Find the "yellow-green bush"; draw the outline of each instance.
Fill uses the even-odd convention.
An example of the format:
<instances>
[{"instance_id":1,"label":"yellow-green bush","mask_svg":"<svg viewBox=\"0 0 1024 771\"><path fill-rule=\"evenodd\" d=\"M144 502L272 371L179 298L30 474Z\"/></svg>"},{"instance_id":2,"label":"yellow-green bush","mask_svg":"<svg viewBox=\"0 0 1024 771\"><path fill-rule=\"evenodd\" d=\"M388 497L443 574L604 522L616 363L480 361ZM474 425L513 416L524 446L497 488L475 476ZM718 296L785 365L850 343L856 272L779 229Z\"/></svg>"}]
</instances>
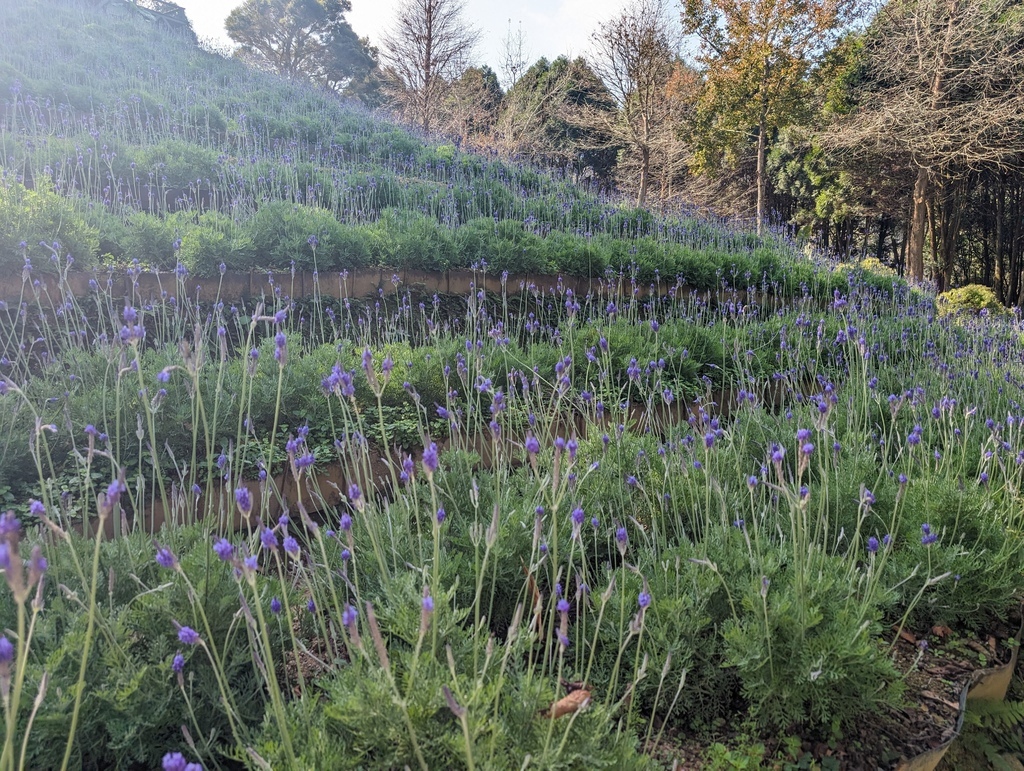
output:
<instances>
[{"instance_id":1,"label":"yellow-green bush","mask_svg":"<svg viewBox=\"0 0 1024 771\"><path fill-rule=\"evenodd\" d=\"M964 313L976 315L983 311L1000 314L1005 313L1006 309L1000 304L992 288L977 284L970 284L959 288L950 290L939 295L936 300L939 315L946 315Z\"/></svg>"}]
</instances>

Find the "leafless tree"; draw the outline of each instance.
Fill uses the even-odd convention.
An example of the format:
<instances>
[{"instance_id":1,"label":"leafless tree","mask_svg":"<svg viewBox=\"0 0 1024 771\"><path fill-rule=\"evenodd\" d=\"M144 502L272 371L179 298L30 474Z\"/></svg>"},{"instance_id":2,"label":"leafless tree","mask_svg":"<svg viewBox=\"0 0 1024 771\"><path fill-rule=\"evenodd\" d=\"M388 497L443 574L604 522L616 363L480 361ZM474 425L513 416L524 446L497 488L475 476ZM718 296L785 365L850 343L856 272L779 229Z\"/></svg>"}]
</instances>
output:
<instances>
[{"instance_id":1,"label":"leafless tree","mask_svg":"<svg viewBox=\"0 0 1024 771\"><path fill-rule=\"evenodd\" d=\"M460 78L452 84L446 95L441 112L438 117L439 126L444 133L459 137L464 146L481 146L489 144L491 130L495 122L503 95L496 74L486 65L482 67L471 67L465 70Z\"/></svg>"},{"instance_id":2,"label":"leafless tree","mask_svg":"<svg viewBox=\"0 0 1024 771\"><path fill-rule=\"evenodd\" d=\"M1024 19L1019 0L894 0L882 10L868 34L865 55L866 75L856 108L848 119L838 123L825 139L832 146L858 154L903 155L915 171L906 259L908 276L919 282L925 277L924 252L927 230L931 229L936 278L941 286L948 281L954 259L965 180L977 172L1018 168L1024 160Z\"/></svg>"},{"instance_id":3,"label":"leafless tree","mask_svg":"<svg viewBox=\"0 0 1024 771\"><path fill-rule=\"evenodd\" d=\"M451 83L461 75L469 62L480 33L464 19L462 0L403 0L392 26L383 35L381 57L383 68L388 80L388 92L392 102L407 120L417 123L426 132L430 131Z\"/></svg>"},{"instance_id":4,"label":"leafless tree","mask_svg":"<svg viewBox=\"0 0 1024 771\"><path fill-rule=\"evenodd\" d=\"M507 32L503 38L500 56L500 63L503 87L506 91L511 89L528 68L529 56L521 21L513 31L511 18L509 19Z\"/></svg>"},{"instance_id":5,"label":"leafless tree","mask_svg":"<svg viewBox=\"0 0 1024 771\"><path fill-rule=\"evenodd\" d=\"M637 206L644 206L647 201L655 145L666 130L671 130L671 108L666 97L666 87L673 73L680 42L679 30L669 21L667 0L633 0L630 4L610 20L604 22L592 36L593 53L591 65L604 82L616 103L619 110L613 113L593 111L592 118L601 124L613 142L625 147L629 165L634 173Z\"/></svg>"}]
</instances>

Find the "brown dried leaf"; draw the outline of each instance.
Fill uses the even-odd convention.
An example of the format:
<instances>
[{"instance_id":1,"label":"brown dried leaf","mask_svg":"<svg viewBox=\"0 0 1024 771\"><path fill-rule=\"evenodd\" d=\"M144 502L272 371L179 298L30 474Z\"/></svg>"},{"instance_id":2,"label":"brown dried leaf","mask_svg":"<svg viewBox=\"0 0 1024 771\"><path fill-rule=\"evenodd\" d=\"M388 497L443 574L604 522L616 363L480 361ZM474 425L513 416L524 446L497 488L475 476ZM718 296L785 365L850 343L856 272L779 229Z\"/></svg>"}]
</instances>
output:
<instances>
[{"instance_id":1,"label":"brown dried leaf","mask_svg":"<svg viewBox=\"0 0 1024 771\"><path fill-rule=\"evenodd\" d=\"M581 690L589 690L589 687L587 683L583 681L568 681L563 678L560 681L560 685L565 689L567 693L570 693Z\"/></svg>"},{"instance_id":2,"label":"brown dried leaf","mask_svg":"<svg viewBox=\"0 0 1024 771\"><path fill-rule=\"evenodd\" d=\"M908 630L904 628L904 629L899 630L898 635L899 638L913 645L917 645L917 639L913 633Z\"/></svg>"},{"instance_id":3,"label":"brown dried leaf","mask_svg":"<svg viewBox=\"0 0 1024 771\"><path fill-rule=\"evenodd\" d=\"M573 691L553 704L548 714L550 718L554 719L574 713L585 707L591 701L591 695L590 691L581 689Z\"/></svg>"}]
</instances>

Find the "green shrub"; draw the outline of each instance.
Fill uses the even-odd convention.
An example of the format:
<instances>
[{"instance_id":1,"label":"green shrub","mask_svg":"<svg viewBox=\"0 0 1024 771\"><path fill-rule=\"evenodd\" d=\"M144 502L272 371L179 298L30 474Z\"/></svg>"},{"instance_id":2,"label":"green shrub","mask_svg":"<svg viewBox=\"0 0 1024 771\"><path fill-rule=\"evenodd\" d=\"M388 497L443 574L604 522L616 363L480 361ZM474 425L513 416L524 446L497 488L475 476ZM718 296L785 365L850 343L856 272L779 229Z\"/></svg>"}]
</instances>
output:
<instances>
[{"instance_id":1,"label":"green shrub","mask_svg":"<svg viewBox=\"0 0 1024 771\"><path fill-rule=\"evenodd\" d=\"M53 244L60 244L57 249L61 262L69 254L75 258L78 267L87 269L94 264L99 247L99 235L97 230L86 222L69 199L53 192L49 185L39 183L36 189L28 189L19 183L14 182L0 186L0 264L8 271L22 269L26 257L32 261L34 268L49 271L56 270L51 258L54 254Z\"/></svg>"},{"instance_id":2,"label":"green shrub","mask_svg":"<svg viewBox=\"0 0 1024 771\"><path fill-rule=\"evenodd\" d=\"M947 291L939 295L936 299L936 306L940 315L949 315L966 314L977 315L982 312L1000 314L1007 312L997 299L994 290L986 286L975 284L971 284Z\"/></svg>"}]
</instances>

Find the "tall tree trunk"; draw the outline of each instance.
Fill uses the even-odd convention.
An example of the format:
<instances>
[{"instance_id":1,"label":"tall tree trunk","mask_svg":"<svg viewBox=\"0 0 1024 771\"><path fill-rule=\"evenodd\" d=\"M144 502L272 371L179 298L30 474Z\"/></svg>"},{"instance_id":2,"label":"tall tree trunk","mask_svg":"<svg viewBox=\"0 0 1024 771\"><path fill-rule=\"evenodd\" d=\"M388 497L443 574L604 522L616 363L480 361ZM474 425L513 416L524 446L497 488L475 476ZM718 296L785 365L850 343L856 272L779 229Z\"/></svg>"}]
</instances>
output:
<instances>
[{"instance_id":1,"label":"tall tree trunk","mask_svg":"<svg viewBox=\"0 0 1024 771\"><path fill-rule=\"evenodd\" d=\"M1001 172L997 182L993 247L994 257L994 281L997 297L1000 303L1005 303L1006 297L1004 231L1004 225L1006 194L1005 173Z\"/></svg>"},{"instance_id":2,"label":"tall tree trunk","mask_svg":"<svg viewBox=\"0 0 1024 771\"><path fill-rule=\"evenodd\" d=\"M937 234L939 258L936 271L937 291L942 292L952 287L955 261L959 236L962 207L960 192L962 186L958 184L944 189L941 202L937 207Z\"/></svg>"},{"instance_id":3,"label":"tall tree trunk","mask_svg":"<svg viewBox=\"0 0 1024 771\"><path fill-rule=\"evenodd\" d=\"M766 186L765 177L766 143L766 128L764 120L759 123L758 132L757 162L756 179L756 229L757 235L761 236L764 220L765 190Z\"/></svg>"},{"instance_id":4,"label":"tall tree trunk","mask_svg":"<svg viewBox=\"0 0 1024 771\"><path fill-rule=\"evenodd\" d=\"M650 170L650 150L648 146L641 147L641 158L640 179L637 200L637 207L641 207L645 206L648 193Z\"/></svg>"},{"instance_id":5,"label":"tall tree trunk","mask_svg":"<svg viewBox=\"0 0 1024 771\"><path fill-rule=\"evenodd\" d=\"M927 225L927 207L928 179L927 170L919 169L913 192L913 200L909 231L907 239L906 262L906 272L908 277L912 282L919 283L924 280L924 253L925 233Z\"/></svg>"},{"instance_id":6,"label":"tall tree trunk","mask_svg":"<svg viewBox=\"0 0 1024 771\"><path fill-rule=\"evenodd\" d=\"M878 236L876 250L876 256L879 261L884 263L884 257L887 234L888 226L888 218L884 215L879 217L878 224Z\"/></svg>"},{"instance_id":7,"label":"tall tree trunk","mask_svg":"<svg viewBox=\"0 0 1024 771\"><path fill-rule=\"evenodd\" d=\"M907 254L907 268L912 281L921 282L924 278L924 232L927 216L928 174L927 169L922 165L918 171L913 194L913 209L911 227L911 236ZM958 18L958 9L960 0L950 0L945 39L942 52L933 74L931 90L931 110L937 109L942 99L945 85L943 76L945 70L949 65L951 55L949 50Z\"/></svg>"}]
</instances>

